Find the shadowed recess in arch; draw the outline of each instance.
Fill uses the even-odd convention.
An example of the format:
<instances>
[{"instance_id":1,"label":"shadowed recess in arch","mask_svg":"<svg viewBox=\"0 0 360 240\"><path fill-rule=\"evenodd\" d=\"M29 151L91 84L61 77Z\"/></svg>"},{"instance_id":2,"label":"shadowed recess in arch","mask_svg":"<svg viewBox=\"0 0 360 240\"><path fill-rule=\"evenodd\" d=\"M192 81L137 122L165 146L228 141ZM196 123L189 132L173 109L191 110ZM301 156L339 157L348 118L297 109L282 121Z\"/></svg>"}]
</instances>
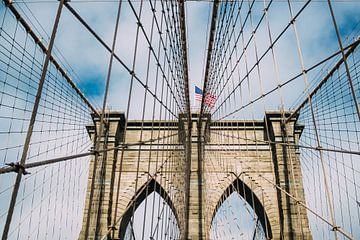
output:
<instances>
[{"instance_id":1,"label":"shadowed recess in arch","mask_svg":"<svg viewBox=\"0 0 360 240\"><path fill-rule=\"evenodd\" d=\"M174 205L165 189L155 180L151 179L148 184L143 185L138 191L136 195L136 199L133 198L127 210L124 214L120 226L119 237L121 240L146 239L153 239L170 237L170 239L179 239L180 235L179 222L178 216Z\"/></svg>"},{"instance_id":2,"label":"shadowed recess in arch","mask_svg":"<svg viewBox=\"0 0 360 240\"><path fill-rule=\"evenodd\" d=\"M237 179L232 182L222 195L216 206L215 210L212 217L211 229L210 233L211 239L234 239L234 237L242 237L239 239L272 239L272 233L271 226L263 205L259 199L244 182L237 178Z\"/></svg>"}]
</instances>

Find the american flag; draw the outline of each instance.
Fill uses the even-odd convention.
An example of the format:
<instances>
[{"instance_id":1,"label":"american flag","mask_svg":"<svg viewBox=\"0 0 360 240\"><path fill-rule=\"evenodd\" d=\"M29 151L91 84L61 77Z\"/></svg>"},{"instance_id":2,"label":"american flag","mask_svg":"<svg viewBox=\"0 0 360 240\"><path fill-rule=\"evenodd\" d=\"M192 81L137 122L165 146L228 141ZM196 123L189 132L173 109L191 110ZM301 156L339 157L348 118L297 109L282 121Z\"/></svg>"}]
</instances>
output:
<instances>
[{"instance_id":1,"label":"american flag","mask_svg":"<svg viewBox=\"0 0 360 240\"><path fill-rule=\"evenodd\" d=\"M202 101L202 97L203 93L201 89L199 87L195 86L195 99L196 101L200 101L201 102Z\"/></svg>"},{"instance_id":2,"label":"american flag","mask_svg":"<svg viewBox=\"0 0 360 240\"><path fill-rule=\"evenodd\" d=\"M205 96L204 104L211 108L213 108L215 106L216 100L217 99L216 96L209 93L206 93ZM203 91L199 88L200 87L195 86L195 100L201 102L202 100Z\"/></svg>"}]
</instances>

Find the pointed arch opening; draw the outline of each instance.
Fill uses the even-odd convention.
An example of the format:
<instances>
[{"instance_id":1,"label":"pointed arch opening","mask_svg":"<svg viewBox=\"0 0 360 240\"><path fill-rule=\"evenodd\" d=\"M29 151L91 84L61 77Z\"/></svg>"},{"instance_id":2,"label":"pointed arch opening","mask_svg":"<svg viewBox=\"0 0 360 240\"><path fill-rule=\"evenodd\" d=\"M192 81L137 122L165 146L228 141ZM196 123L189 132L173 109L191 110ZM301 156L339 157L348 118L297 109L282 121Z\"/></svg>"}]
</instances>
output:
<instances>
[{"instance_id":1,"label":"pointed arch opening","mask_svg":"<svg viewBox=\"0 0 360 240\"><path fill-rule=\"evenodd\" d=\"M167 192L155 179L151 179L148 183L142 186L135 195L136 199L133 198L124 214L120 224L119 235L119 240L150 239L165 238L170 236L174 239L178 239L180 236L179 219L174 205L170 197Z\"/></svg>"},{"instance_id":2,"label":"pointed arch opening","mask_svg":"<svg viewBox=\"0 0 360 240\"><path fill-rule=\"evenodd\" d=\"M216 206L212 216L210 235L211 239L272 239L272 231L269 219L265 210L264 206L256 194L244 182L237 178L229 186L222 195Z\"/></svg>"}]
</instances>

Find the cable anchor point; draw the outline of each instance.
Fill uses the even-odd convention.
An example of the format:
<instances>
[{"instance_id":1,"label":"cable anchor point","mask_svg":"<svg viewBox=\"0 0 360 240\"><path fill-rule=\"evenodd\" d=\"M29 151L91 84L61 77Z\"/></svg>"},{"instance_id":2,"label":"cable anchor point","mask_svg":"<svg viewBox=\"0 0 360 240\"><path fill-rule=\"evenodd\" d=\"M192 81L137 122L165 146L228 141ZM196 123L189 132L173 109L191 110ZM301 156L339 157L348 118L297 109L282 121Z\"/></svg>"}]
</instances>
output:
<instances>
[{"instance_id":1,"label":"cable anchor point","mask_svg":"<svg viewBox=\"0 0 360 240\"><path fill-rule=\"evenodd\" d=\"M12 171L17 173L21 172L23 175L27 175L31 173L29 172L27 172L24 166L18 162L14 163L14 162L10 163L6 163L6 165L13 168L13 170Z\"/></svg>"}]
</instances>

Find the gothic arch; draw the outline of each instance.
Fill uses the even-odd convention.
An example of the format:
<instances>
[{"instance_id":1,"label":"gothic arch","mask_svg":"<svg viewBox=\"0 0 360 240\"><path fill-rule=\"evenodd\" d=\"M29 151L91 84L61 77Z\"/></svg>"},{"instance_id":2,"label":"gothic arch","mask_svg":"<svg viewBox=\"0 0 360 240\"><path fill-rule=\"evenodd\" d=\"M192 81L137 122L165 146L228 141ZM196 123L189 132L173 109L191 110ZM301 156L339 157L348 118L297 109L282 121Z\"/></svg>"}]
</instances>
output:
<instances>
[{"instance_id":1,"label":"gothic arch","mask_svg":"<svg viewBox=\"0 0 360 240\"><path fill-rule=\"evenodd\" d=\"M119 239L123 240L125 236L127 226L130 221L134 211L138 208L143 201L147 197L152 193L155 192L159 194L166 202L174 214L177 222L179 225L179 221L177 212L175 207L172 201L166 191L156 180L152 178L148 183L146 183L139 189L130 202L126 212L124 214L121 221L119 231ZM148 187L148 191L145 190L146 187ZM138 198L134 199L136 195L137 197Z\"/></svg>"},{"instance_id":2,"label":"gothic arch","mask_svg":"<svg viewBox=\"0 0 360 240\"><path fill-rule=\"evenodd\" d=\"M236 191L255 211L264 230L265 231L267 231L267 235L269 239L272 239L272 231L270 222L267 214L263 205L259 199L253 191L242 181L238 178L236 178L225 190L223 194L221 196L214 210L212 215L211 222L213 222L213 220L218 210L223 203L232 193ZM253 207L253 202L255 206L255 210Z\"/></svg>"}]
</instances>

